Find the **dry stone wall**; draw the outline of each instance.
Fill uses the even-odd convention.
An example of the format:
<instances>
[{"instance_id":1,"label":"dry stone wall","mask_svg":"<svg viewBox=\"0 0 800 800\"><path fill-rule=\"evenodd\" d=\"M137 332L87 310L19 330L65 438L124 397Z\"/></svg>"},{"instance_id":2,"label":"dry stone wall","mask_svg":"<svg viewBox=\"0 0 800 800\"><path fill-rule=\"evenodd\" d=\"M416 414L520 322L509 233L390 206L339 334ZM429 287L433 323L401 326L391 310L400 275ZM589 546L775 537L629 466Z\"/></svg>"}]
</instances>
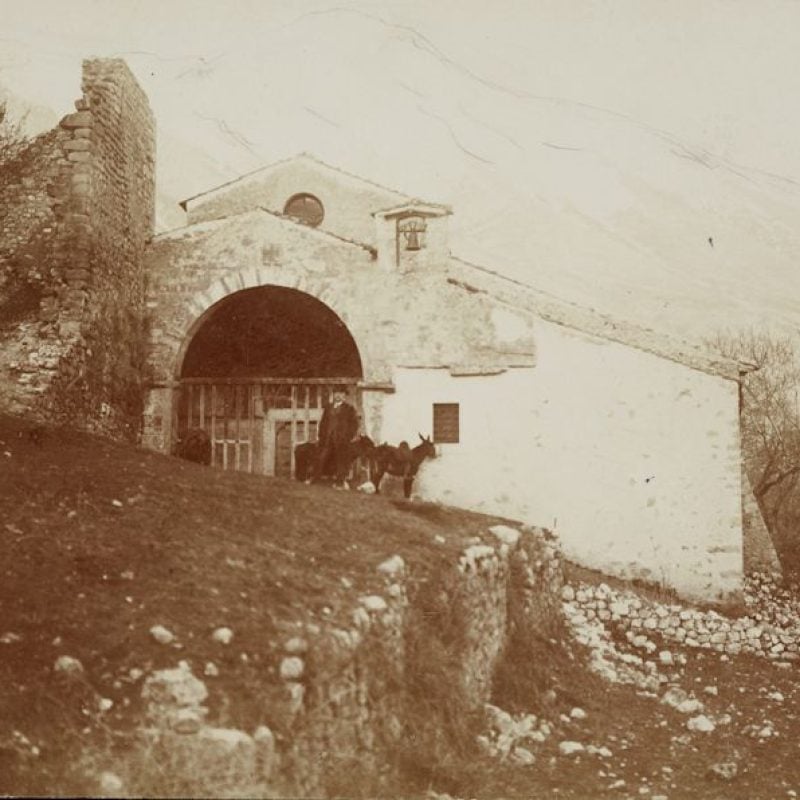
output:
<instances>
[{"instance_id":1,"label":"dry stone wall","mask_svg":"<svg viewBox=\"0 0 800 800\"><path fill-rule=\"evenodd\" d=\"M0 343L4 364L0 380L0 398L10 410L114 434L136 436L141 410L141 373L145 348L143 251L154 227L154 122L146 97L123 61L102 59L83 63L83 96L75 103L76 111L62 119L58 128L35 142L24 155L28 160L17 196L3 197L4 213L13 222L0 233L0 247L6 266L1 301L20 317L0 332ZM28 308L20 290L28 286Z\"/></svg>"},{"instance_id":2,"label":"dry stone wall","mask_svg":"<svg viewBox=\"0 0 800 800\"><path fill-rule=\"evenodd\" d=\"M532 637L548 629L561 613L562 572L559 553L543 530L496 526L466 548L454 569L438 578L422 599L413 587L416 582L400 556L394 556L376 567L385 580L382 592L360 597L347 627L321 627L315 624L288 630L277 670L280 684L269 699L254 700L265 708L264 723L252 732L214 727L205 705L208 691L186 663L151 675L143 686L150 745L168 748L170 763L194 769L214 765L199 788L241 795L325 796L331 773L364 771L375 774L392 760L388 757L423 712L414 701L407 688L418 672L439 667L442 643L446 643L448 663L457 669L449 686L467 712L480 710L491 698L492 678L509 640L509 619L522 620ZM429 618L440 630L419 630ZM430 602L442 613L431 614ZM434 705L442 698L426 697Z\"/></svg>"},{"instance_id":3,"label":"dry stone wall","mask_svg":"<svg viewBox=\"0 0 800 800\"><path fill-rule=\"evenodd\" d=\"M709 649L730 654L746 652L780 661L800 661L800 626L797 621L800 608L789 591L778 589L772 576L764 573L757 573L746 578L744 611L739 615L725 614L713 609L702 609L648 600L629 590L615 590L604 584L597 586L585 584L563 587L564 612L573 625L579 627L587 622L598 621L607 627L617 628L635 647L653 653L658 647L656 641L670 642L693 648Z\"/></svg>"}]
</instances>

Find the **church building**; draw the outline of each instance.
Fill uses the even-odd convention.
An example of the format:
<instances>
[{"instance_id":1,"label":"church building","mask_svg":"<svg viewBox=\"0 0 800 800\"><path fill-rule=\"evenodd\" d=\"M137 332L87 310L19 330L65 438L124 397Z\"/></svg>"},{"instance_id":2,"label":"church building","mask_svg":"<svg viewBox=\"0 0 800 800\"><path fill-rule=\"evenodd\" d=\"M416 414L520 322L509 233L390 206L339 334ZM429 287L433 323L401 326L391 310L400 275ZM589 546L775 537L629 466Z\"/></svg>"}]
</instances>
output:
<instances>
[{"instance_id":1,"label":"church building","mask_svg":"<svg viewBox=\"0 0 800 800\"><path fill-rule=\"evenodd\" d=\"M752 501L742 470L739 424L739 382L748 367L563 301L496 273L489 265L468 264L450 254L448 236L449 207L421 201L301 155L264 168L184 201L188 225L155 237L144 255L152 342L143 444L167 453L190 428L202 427L210 434L215 467L290 478L295 444L313 439L323 407L334 388L346 387L358 408L363 431L376 442L416 444L418 434L433 437L438 457L423 463L413 489L418 497L547 527L558 534L566 556L614 575L656 582L698 599L723 600L737 596L743 579L743 503Z\"/></svg>"}]
</instances>

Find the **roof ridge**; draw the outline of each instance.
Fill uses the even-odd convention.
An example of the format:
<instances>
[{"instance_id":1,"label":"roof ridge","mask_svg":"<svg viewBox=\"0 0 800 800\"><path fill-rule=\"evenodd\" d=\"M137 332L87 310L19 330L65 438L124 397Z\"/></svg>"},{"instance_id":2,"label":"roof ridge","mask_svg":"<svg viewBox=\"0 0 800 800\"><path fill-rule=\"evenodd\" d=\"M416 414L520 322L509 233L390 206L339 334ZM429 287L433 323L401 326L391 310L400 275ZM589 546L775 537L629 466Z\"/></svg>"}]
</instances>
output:
<instances>
[{"instance_id":1,"label":"roof ridge","mask_svg":"<svg viewBox=\"0 0 800 800\"><path fill-rule=\"evenodd\" d=\"M300 159L305 159L330 170L396 195L404 200L418 199L407 193L391 188L369 179L328 163L311 153L303 151L259 167L178 202L185 212L188 203L199 198L225 188L245 179L295 160Z\"/></svg>"}]
</instances>

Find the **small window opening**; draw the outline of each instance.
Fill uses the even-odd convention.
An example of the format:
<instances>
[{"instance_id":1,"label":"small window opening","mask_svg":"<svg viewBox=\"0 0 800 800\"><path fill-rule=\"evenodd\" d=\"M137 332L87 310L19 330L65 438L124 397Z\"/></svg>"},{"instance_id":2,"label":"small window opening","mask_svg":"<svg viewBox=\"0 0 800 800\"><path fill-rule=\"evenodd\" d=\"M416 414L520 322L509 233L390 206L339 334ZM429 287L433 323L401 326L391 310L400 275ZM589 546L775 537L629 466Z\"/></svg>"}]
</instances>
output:
<instances>
[{"instance_id":1,"label":"small window opening","mask_svg":"<svg viewBox=\"0 0 800 800\"><path fill-rule=\"evenodd\" d=\"M320 225L324 217L324 209L320 200L311 194L305 193L301 193L293 196L286 202L284 209L284 214L301 223L314 227Z\"/></svg>"},{"instance_id":2,"label":"small window opening","mask_svg":"<svg viewBox=\"0 0 800 800\"><path fill-rule=\"evenodd\" d=\"M434 443L458 443L460 434L459 425L459 403L435 403L433 406L433 439Z\"/></svg>"}]
</instances>

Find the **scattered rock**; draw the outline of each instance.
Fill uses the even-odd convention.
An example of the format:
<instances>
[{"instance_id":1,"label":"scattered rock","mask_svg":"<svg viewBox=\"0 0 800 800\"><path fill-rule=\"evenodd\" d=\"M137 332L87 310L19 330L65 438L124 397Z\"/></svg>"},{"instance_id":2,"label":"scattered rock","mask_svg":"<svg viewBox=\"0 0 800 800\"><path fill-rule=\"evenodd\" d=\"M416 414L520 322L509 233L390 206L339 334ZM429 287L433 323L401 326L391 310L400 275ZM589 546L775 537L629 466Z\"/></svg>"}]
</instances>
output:
<instances>
[{"instance_id":1,"label":"scattered rock","mask_svg":"<svg viewBox=\"0 0 800 800\"><path fill-rule=\"evenodd\" d=\"M405 568L405 563L402 557L398 555L394 555L380 564L377 568L378 572L391 577L394 577L403 572Z\"/></svg>"},{"instance_id":2,"label":"scattered rock","mask_svg":"<svg viewBox=\"0 0 800 800\"><path fill-rule=\"evenodd\" d=\"M587 753L591 755L597 755L603 758L610 758L612 755L612 751L608 748L604 746L600 747L595 746L590 744L586 748Z\"/></svg>"},{"instance_id":3,"label":"scattered rock","mask_svg":"<svg viewBox=\"0 0 800 800\"><path fill-rule=\"evenodd\" d=\"M489 530L493 535L503 543L512 547L516 545L520 537L521 533L519 530L506 525L499 524L490 527Z\"/></svg>"},{"instance_id":4,"label":"scattered rock","mask_svg":"<svg viewBox=\"0 0 800 800\"><path fill-rule=\"evenodd\" d=\"M78 659L68 655L62 655L57 658L54 666L54 670L59 673L70 675L75 675L83 673L84 669L82 664Z\"/></svg>"},{"instance_id":5,"label":"scattered rock","mask_svg":"<svg viewBox=\"0 0 800 800\"><path fill-rule=\"evenodd\" d=\"M282 679L294 681L298 679L303 675L304 669L304 663L301 658L294 656L283 658L280 665L280 675Z\"/></svg>"},{"instance_id":6,"label":"scattered rock","mask_svg":"<svg viewBox=\"0 0 800 800\"><path fill-rule=\"evenodd\" d=\"M677 705L675 708L679 713L686 714L692 714L700 712L704 710L704 704L696 698L688 698Z\"/></svg>"},{"instance_id":7,"label":"scattered rock","mask_svg":"<svg viewBox=\"0 0 800 800\"><path fill-rule=\"evenodd\" d=\"M529 766L535 763L535 756L529 749L519 746L515 746L511 754L512 761L523 766Z\"/></svg>"},{"instance_id":8,"label":"scattered rock","mask_svg":"<svg viewBox=\"0 0 800 800\"><path fill-rule=\"evenodd\" d=\"M578 742L572 741L563 741L559 743L559 752L563 755L568 756L584 752L585 750L584 745Z\"/></svg>"},{"instance_id":9,"label":"scattered rock","mask_svg":"<svg viewBox=\"0 0 800 800\"><path fill-rule=\"evenodd\" d=\"M175 639L175 635L165 627L159 624L151 627L149 633L154 640L160 644L166 645L172 643Z\"/></svg>"},{"instance_id":10,"label":"scattered rock","mask_svg":"<svg viewBox=\"0 0 800 800\"><path fill-rule=\"evenodd\" d=\"M570 712L570 718L577 720L582 720L587 718L587 713L582 709L578 707L574 707Z\"/></svg>"},{"instance_id":11,"label":"scattered rock","mask_svg":"<svg viewBox=\"0 0 800 800\"><path fill-rule=\"evenodd\" d=\"M716 778L725 781L731 781L737 776L738 770L738 765L734 762L720 762L711 765L708 769L708 776Z\"/></svg>"},{"instance_id":12,"label":"scattered rock","mask_svg":"<svg viewBox=\"0 0 800 800\"><path fill-rule=\"evenodd\" d=\"M120 777L114 773L109 771L104 771L99 776L98 781L100 792L105 795L116 796L121 796L124 786L124 784Z\"/></svg>"},{"instance_id":13,"label":"scattered rock","mask_svg":"<svg viewBox=\"0 0 800 800\"><path fill-rule=\"evenodd\" d=\"M196 706L200 706L208 695L208 691L204 683L194 676L187 662L182 661L177 668L167 669L155 672L147 678L142 689L142 696L147 704L150 715L157 718L169 713L178 708Z\"/></svg>"},{"instance_id":14,"label":"scattered rock","mask_svg":"<svg viewBox=\"0 0 800 800\"><path fill-rule=\"evenodd\" d=\"M98 707L101 712L105 712L111 709L114 705L114 701L109 698L100 698L98 701Z\"/></svg>"},{"instance_id":15,"label":"scattered rock","mask_svg":"<svg viewBox=\"0 0 800 800\"><path fill-rule=\"evenodd\" d=\"M219 669L214 663L209 661L210 662L206 662L204 669L204 675L210 677L219 677Z\"/></svg>"},{"instance_id":16,"label":"scattered rock","mask_svg":"<svg viewBox=\"0 0 800 800\"><path fill-rule=\"evenodd\" d=\"M301 655L307 652L309 647L307 640L300 637L294 637L289 639L284 646L284 650L288 653L294 655Z\"/></svg>"},{"instance_id":17,"label":"scattered rock","mask_svg":"<svg viewBox=\"0 0 800 800\"><path fill-rule=\"evenodd\" d=\"M690 731L709 733L714 731L716 727L712 720L704 715L699 715L687 721L687 727Z\"/></svg>"},{"instance_id":18,"label":"scattered rock","mask_svg":"<svg viewBox=\"0 0 800 800\"><path fill-rule=\"evenodd\" d=\"M384 598L378 595L370 595L361 598L361 603L368 611L375 612L385 611L388 607Z\"/></svg>"},{"instance_id":19,"label":"scattered rock","mask_svg":"<svg viewBox=\"0 0 800 800\"><path fill-rule=\"evenodd\" d=\"M667 705L677 708L677 706L689 699L689 694L680 687L674 686L668 689L661 698L661 703Z\"/></svg>"},{"instance_id":20,"label":"scattered rock","mask_svg":"<svg viewBox=\"0 0 800 800\"><path fill-rule=\"evenodd\" d=\"M212 639L219 644L226 645L230 644L234 636L233 631L228 627L223 626L215 629L212 634Z\"/></svg>"}]
</instances>

